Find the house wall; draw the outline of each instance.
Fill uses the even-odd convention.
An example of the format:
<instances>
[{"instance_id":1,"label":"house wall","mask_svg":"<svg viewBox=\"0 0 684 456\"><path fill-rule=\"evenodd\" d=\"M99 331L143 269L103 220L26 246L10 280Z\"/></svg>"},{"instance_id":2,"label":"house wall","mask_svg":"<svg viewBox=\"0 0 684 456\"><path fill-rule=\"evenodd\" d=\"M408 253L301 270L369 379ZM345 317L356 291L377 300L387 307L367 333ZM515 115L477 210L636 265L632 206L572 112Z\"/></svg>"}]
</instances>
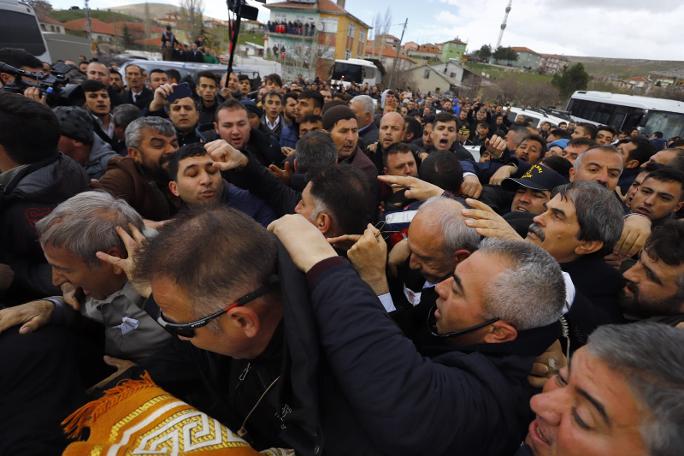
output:
<instances>
[{"instance_id":1,"label":"house wall","mask_svg":"<svg viewBox=\"0 0 684 456\"><path fill-rule=\"evenodd\" d=\"M360 58L365 54L365 45L367 41L368 29L367 27L349 16L321 14L321 21L330 21L331 25L335 20L337 24L335 48L335 59Z\"/></svg>"},{"instance_id":2,"label":"house wall","mask_svg":"<svg viewBox=\"0 0 684 456\"><path fill-rule=\"evenodd\" d=\"M411 89L415 91L417 90L423 93L429 92L434 93L438 87L442 93L450 89L450 84L433 71L429 67L425 66L426 67L416 67L408 72L409 77L408 77Z\"/></svg>"},{"instance_id":3,"label":"house wall","mask_svg":"<svg viewBox=\"0 0 684 456\"><path fill-rule=\"evenodd\" d=\"M443 44L442 53L441 57L443 61L447 61L450 59L455 59L460 60L465 53L466 49L466 44L459 44L451 42Z\"/></svg>"}]
</instances>

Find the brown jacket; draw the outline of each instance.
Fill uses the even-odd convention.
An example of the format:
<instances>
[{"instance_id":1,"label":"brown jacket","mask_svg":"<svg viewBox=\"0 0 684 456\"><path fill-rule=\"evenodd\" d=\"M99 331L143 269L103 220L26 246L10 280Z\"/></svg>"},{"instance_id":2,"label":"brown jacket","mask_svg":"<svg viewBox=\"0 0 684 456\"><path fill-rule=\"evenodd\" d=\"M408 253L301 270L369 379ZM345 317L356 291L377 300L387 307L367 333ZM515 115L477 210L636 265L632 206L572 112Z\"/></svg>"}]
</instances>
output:
<instances>
[{"instance_id":1,"label":"brown jacket","mask_svg":"<svg viewBox=\"0 0 684 456\"><path fill-rule=\"evenodd\" d=\"M139 166L129 157L115 157L110 160L106 171L98 181L93 181L92 187L104 189L116 197L123 199L129 203L143 218L156 221L167 220L175 213L175 207L170 198L166 189L162 189L158 183L152 178L145 176Z\"/></svg>"}]
</instances>

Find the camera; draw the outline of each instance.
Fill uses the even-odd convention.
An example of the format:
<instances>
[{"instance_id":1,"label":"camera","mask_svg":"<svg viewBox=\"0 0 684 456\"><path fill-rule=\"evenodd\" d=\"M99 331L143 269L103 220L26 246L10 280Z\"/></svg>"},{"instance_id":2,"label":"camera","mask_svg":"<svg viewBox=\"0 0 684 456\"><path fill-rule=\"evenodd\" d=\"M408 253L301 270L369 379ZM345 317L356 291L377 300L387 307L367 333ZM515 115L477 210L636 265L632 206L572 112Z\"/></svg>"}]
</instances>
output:
<instances>
[{"instance_id":1,"label":"camera","mask_svg":"<svg viewBox=\"0 0 684 456\"><path fill-rule=\"evenodd\" d=\"M14 83L3 87L3 91L23 94L26 89L30 87L35 87L39 89L42 94L46 95L46 101L48 105L52 107L59 106L69 106L82 105L84 102L84 95L82 90L78 84L70 84L66 75L72 70L72 67L61 62L53 65L49 73L36 73L25 71L0 61L0 72L7 73L15 76Z\"/></svg>"}]
</instances>

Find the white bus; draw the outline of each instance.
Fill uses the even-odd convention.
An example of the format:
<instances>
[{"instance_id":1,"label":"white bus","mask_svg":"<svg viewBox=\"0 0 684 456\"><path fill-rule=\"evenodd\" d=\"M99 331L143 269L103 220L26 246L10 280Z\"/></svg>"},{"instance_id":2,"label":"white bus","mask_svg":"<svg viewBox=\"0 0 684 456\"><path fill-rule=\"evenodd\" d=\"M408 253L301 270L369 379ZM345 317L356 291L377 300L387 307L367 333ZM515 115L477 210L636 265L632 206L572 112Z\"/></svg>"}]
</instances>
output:
<instances>
[{"instance_id":1,"label":"white bus","mask_svg":"<svg viewBox=\"0 0 684 456\"><path fill-rule=\"evenodd\" d=\"M0 48L17 48L22 49L33 55L42 61L51 63L50 55L46 44L40 29L38 21L34 11L31 6L21 1L11 0L0 0Z\"/></svg>"},{"instance_id":2,"label":"white bus","mask_svg":"<svg viewBox=\"0 0 684 456\"><path fill-rule=\"evenodd\" d=\"M657 131L661 131L666 139L676 136L684 136L684 102L672 100L595 91L576 91L570 99L567 108L576 121L587 121L604 125L609 125L620 131L630 131L636 127L648 136Z\"/></svg>"},{"instance_id":3,"label":"white bus","mask_svg":"<svg viewBox=\"0 0 684 456\"><path fill-rule=\"evenodd\" d=\"M351 83L362 84L366 83L370 86L379 84L382 80L382 76L379 69L371 61L360 59L353 59L336 60L331 70L331 85L341 85L348 87Z\"/></svg>"}]
</instances>

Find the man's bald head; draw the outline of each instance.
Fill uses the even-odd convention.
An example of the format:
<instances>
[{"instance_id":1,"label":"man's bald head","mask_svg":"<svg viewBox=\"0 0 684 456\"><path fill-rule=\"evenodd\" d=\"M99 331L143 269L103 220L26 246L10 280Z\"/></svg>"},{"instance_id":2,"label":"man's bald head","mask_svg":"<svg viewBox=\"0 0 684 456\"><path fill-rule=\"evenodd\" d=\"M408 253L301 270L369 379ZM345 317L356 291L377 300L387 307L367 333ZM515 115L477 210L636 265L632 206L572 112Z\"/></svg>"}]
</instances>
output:
<instances>
[{"instance_id":1,"label":"man's bald head","mask_svg":"<svg viewBox=\"0 0 684 456\"><path fill-rule=\"evenodd\" d=\"M382 116L380 124L379 141L383 149L388 149L391 145L400 143L404 140L405 126L405 122L403 116L397 112L389 112Z\"/></svg>"},{"instance_id":2,"label":"man's bald head","mask_svg":"<svg viewBox=\"0 0 684 456\"><path fill-rule=\"evenodd\" d=\"M90 62L87 67L86 71L87 79L92 80L96 80L103 83L107 86L109 86L111 82L110 74L107 66L102 63L98 62Z\"/></svg>"}]
</instances>

